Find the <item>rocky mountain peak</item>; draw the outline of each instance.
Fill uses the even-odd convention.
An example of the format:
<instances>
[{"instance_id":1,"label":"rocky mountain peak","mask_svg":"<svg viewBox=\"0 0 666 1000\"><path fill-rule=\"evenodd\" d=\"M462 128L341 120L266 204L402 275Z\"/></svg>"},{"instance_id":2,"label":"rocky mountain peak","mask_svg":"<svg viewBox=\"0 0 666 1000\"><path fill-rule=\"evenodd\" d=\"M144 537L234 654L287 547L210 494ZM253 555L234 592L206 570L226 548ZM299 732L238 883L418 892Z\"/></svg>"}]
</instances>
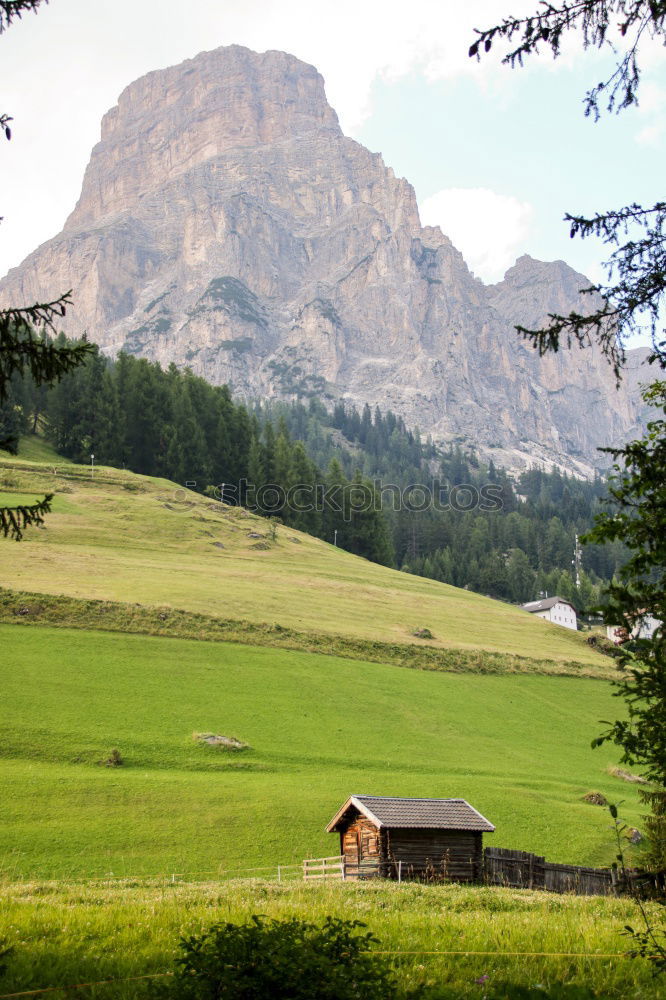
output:
<instances>
[{"instance_id":1,"label":"rocky mountain peak","mask_svg":"<svg viewBox=\"0 0 666 1000\"><path fill-rule=\"evenodd\" d=\"M66 223L66 229L79 228L114 212L126 210L155 186L156 179L172 179L241 146L246 148L301 139L326 130L341 136L337 115L327 102L323 78L314 67L278 50L259 54L241 46L234 45L203 53L175 67L149 73L126 87L116 105L102 119L100 142L93 150L78 204Z\"/></svg>"},{"instance_id":2,"label":"rocky mountain peak","mask_svg":"<svg viewBox=\"0 0 666 1000\"><path fill-rule=\"evenodd\" d=\"M559 353L541 359L515 334L514 325L537 326L550 312L593 307L594 300L579 293L590 283L562 262L542 263L524 254L497 285L487 287L470 273L461 254L438 227L421 227L413 187L384 164L383 158L343 135L317 70L288 54L230 46L201 54L179 65L151 73L128 86L103 120L101 141L93 148L79 201L62 232L38 249L0 283L0 303L43 301L73 287L75 307L67 313L65 331L75 336L85 332L111 355L122 349L157 361L188 366L214 383L227 382L239 396L323 397L391 409L435 439L477 449L508 468L540 461L587 474L605 461L596 447L628 439L640 417L628 387L616 391L611 372L597 351Z\"/></svg>"},{"instance_id":3,"label":"rocky mountain peak","mask_svg":"<svg viewBox=\"0 0 666 1000\"><path fill-rule=\"evenodd\" d=\"M582 313L594 311L601 303L600 296L581 294L582 290L590 287L591 283L585 276L577 272L563 261L542 262L524 253L506 273L502 281L488 287L488 298L492 305L515 324L534 329L547 325L549 313L567 314L573 308Z\"/></svg>"}]
</instances>

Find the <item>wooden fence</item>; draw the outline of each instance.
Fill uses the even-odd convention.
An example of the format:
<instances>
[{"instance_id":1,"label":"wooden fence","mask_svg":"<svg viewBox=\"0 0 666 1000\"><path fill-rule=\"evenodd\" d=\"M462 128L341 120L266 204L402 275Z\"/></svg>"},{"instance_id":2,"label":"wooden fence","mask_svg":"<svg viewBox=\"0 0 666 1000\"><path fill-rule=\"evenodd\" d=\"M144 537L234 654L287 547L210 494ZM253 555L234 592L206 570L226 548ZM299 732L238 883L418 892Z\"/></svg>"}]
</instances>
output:
<instances>
[{"instance_id":1,"label":"wooden fence","mask_svg":"<svg viewBox=\"0 0 666 1000\"><path fill-rule=\"evenodd\" d=\"M304 879L344 879L346 875L345 868L345 860L344 856L333 856L329 857L316 859L307 859L303 861L303 875Z\"/></svg>"},{"instance_id":2,"label":"wooden fence","mask_svg":"<svg viewBox=\"0 0 666 1000\"><path fill-rule=\"evenodd\" d=\"M303 878L308 879L350 879L354 880L383 877L394 877L400 882L403 877L403 862L386 862L380 865L378 860L366 860L359 863L352 863L345 860L345 855L314 859L308 859L303 862Z\"/></svg>"},{"instance_id":3,"label":"wooden fence","mask_svg":"<svg viewBox=\"0 0 666 1000\"><path fill-rule=\"evenodd\" d=\"M483 880L485 884L516 888L533 889L581 895L620 895L634 889L640 892L654 890L661 882L659 876L651 876L632 870L627 871L626 878L613 869L550 863L544 857L527 852L488 846L484 851L483 866ZM303 879L348 879L353 880L383 877L395 878L399 881L410 878L410 870L400 862L365 861L355 864L346 861L344 855L308 860L303 861Z\"/></svg>"},{"instance_id":4,"label":"wooden fence","mask_svg":"<svg viewBox=\"0 0 666 1000\"><path fill-rule=\"evenodd\" d=\"M632 869L626 871L626 877L612 868L596 868L547 862L544 857L521 851L492 847L484 849L484 880L486 884L520 888L544 889L548 891L581 895L614 895L623 894L633 889L641 891L657 887L658 876L650 876Z\"/></svg>"},{"instance_id":5,"label":"wooden fence","mask_svg":"<svg viewBox=\"0 0 666 1000\"><path fill-rule=\"evenodd\" d=\"M493 847L487 847L484 851L484 880L487 884L526 888L545 888L545 858L527 852Z\"/></svg>"}]
</instances>

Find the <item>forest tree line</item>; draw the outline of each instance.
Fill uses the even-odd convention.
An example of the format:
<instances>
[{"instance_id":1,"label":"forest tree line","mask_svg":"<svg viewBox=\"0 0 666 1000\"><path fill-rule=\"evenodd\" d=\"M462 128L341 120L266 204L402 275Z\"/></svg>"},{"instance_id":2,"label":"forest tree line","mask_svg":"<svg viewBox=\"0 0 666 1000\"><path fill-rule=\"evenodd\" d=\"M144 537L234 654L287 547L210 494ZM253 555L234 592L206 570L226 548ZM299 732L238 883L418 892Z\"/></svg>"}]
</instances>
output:
<instances>
[{"instance_id":1,"label":"forest tree line","mask_svg":"<svg viewBox=\"0 0 666 1000\"><path fill-rule=\"evenodd\" d=\"M283 419L292 434L302 440L309 454L323 466L335 458L348 475L354 468L371 481L396 484L404 491L412 484L427 484L433 493L440 489L445 497L453 487L472 487L479 495L484 487L493 486L502 498L500 509L439 509L411 510L408 503L396 512L386 507L397 566L403 570L519 604L555 593L571 601L581 611L598 605L602 589L627 557L623 545L584 545L577 587L574 560L575 539L590 529L607 493L606 481L599 475L590 481L535 467L513 477L458 446L438 449L431 440L407 428L401 417L365 406L362 410L337 402L330 412L320 400L312 399L306 403L271 402L255 408L261 419Z\"/></svg>"},{"instance_id":2,"label":"forest tree line","mask_svg":"<svg viewBox=\"0 0 666 1000\"><path fill-rule=\"evenodd\" d=\"M106 465L168 479L224 501L254 507L264 494L267 504L257 509L287 525L336 543L351 552L386 565L395 564L390 532L371 484L358 473L346 476L338 462L332 460L324 472L310 459L302 442L294 439L283 420L261 421L248 407L233 400L227 386L216 386L172 364L168 368L122 353L112 362L96 349L85 364L50 387L37 387L27 378L14 378L10 397L0 409L0 437L8 438L41 429L58 453L78 463ZM290 504L279 501L300 485L311 486L314 495L332 498L332 502ZM349 499L356 491L371 495L371 502L353 506Z\"/></svg>"},{"instance_id":3,"label":"forest tree line","mask_svg":"<svg viewBox=\"0 0 666 1000\"><path fill-rule=\"evenodd\" d=\"M11 396L0 410L0 438L41 429L59 453L75 462L103 464L170 479L229 502L258 507L260 512L377 562L516 603L558 593L584 611L598 602L601 589L625 558L621 545L585 546L579 587L572 566L575 538L590 528L606 492L604 480L584 481L535 467L515 478L455 446L443 450L407 427L399 416L337 402L331 410L321 401L245 405L234 400L227 386L213 386L189 372L121 354L113 362L95 349L88 362L52 387L35 387L27 378L13 380ZM402 502L386 502L386 486L397 487ZM438 502L424 506L419 484L426 487ZM496 502L479 502L486 490ZM457 489L460 502L446 505ZM311 492L293 492L305 484Z\"/></svg>"}]
</instances>

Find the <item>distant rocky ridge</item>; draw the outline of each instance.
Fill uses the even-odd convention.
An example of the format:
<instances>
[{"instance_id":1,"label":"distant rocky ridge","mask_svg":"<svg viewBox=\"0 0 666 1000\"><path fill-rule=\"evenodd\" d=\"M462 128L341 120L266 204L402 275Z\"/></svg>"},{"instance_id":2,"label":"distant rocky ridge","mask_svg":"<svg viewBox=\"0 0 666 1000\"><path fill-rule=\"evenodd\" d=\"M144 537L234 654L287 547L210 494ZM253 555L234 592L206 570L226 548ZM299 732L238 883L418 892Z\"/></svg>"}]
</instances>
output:
<instances>
[{"instance_id":1,"label":"distant rocky ridge","mask_svg":"<svg viewBox=\"0 0 666 1000\"><path fill-rule=\"evenodd\" d=\"M514 323L539 326L550 312L593 307L589 297L578 294L589 282L562 262L544 263L522 256L499 284L486 286L471 274L461 255L439 228L421 227L413 188L367 149L343 135L317 70L282 52L258 53L233 45L202 54L178 66L149 74L128 86L102 121L101 140L93 150L79 201L60 234L36 250L0 283L0 302L16 304L51 298L72 286L75 304L63 325L69 335L86 334L111 354L122 349L160 362L186 365L216 384L226 382L242 397L323 395L392 410L439 441L472 446L509 469L541 460L585 474L606 463L596 447L627 440L640 424L640 407L627 385L616 391L612 372L596 349L565 351L542 359L514 333Z\"/></svg>"}]
</instances>

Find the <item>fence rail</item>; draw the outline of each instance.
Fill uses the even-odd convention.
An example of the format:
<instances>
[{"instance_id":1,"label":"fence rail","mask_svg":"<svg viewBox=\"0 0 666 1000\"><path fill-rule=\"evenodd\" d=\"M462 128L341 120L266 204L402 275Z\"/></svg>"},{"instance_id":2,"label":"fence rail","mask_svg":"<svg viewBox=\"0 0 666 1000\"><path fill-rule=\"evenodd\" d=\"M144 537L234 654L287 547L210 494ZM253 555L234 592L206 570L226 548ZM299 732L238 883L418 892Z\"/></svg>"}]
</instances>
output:
<instances>
[{"instance_id":1,"label":"fence rail","mask_svg":"<svg viewBox=\"0 0 666 1000\"><path fill-rule=\"evenodd\" d=\"M306 859L303 863L303 878L308 879L317 879L340 878L345 879L394 878L400 883L403 879L403 861L387 861L381 862L377 859L362 860L358 862L349 862L343 855L326 858Z\"/></svg>"},{"instance_id":2,"label":"fence rail","mask_svg":"<svg viewBox=\"0 0 666 1000\"><path fill-rule=\"evenodd\" d=\"M495 847L487 847L484 851L484 879L487 884L517 888L535 888L560 893L571 893L579 895L619 895L635 890L647 890L657 888L660 882L660 875L649 875L630 868L623 874L611 868L597 868L547 862L544 857L526 852Z\"/></svg>"},{"instance_id":3,"label":"fence rail","mask_svg":"<svg viewBox=\"0 0 666 1000\"><path fill-rule=\"evenodd\" d=\"M303 862L303 875L304 879L345 879L346 873L345 857L342 855L316 859L305 859Z\"/></svg>"},{"instance_id":4,"label":"fence rail","mask_svg":"<svg viewBox=\"0 0 666 1000\"><path fill-rule=\"evenodd\" d=\"M390 878L399 882L416 878L423 880L424 873L417 874L404 861L388 860L364 860L355 863L347 860L343 854L321 858L311 858L298 863L276 864L261 867L190 872L172 872L153 875L106 874L93 877L77 873L65 878L39 873L26 875L13 869L0 870L0 882L35 882L96 884L103 886L133 886L139 884L166 883L170 884L223 882L227 880L261 878L283 882L291 880L363 880L379 878ZM527 852L496 847L488 847L484 849L482 869L479 880L485 884L513 888L534 889L581 895L621 895L634 892L641 894L666 893L666 872L652 874L630 869L623 874L611 868L596 868L547 862L544 857Z\"/></svg>"},{"instance_id":5,"label":"fence rail","mask_svg":"<svg viewBox=\"0 0 666 1000\"><path fill-rule=\"evenodd\" d=\"M522 851L488 846L484 851L482 880L485 884L514 888L534 889L581 895L621 895L633 890L642 891L654 889L660 884L660 878L631 870L622 875L613 869L571 865L546 862L545 857ZM377 859L358 862L347 861L344 854L325 858L307 859L303 862L303 876L305 880L315 879L362 880L372 878L394 878L398 881L411 878L409 867L403 873L403 863L399 861L381 862Z\"/></svg>"}]
</instances>

